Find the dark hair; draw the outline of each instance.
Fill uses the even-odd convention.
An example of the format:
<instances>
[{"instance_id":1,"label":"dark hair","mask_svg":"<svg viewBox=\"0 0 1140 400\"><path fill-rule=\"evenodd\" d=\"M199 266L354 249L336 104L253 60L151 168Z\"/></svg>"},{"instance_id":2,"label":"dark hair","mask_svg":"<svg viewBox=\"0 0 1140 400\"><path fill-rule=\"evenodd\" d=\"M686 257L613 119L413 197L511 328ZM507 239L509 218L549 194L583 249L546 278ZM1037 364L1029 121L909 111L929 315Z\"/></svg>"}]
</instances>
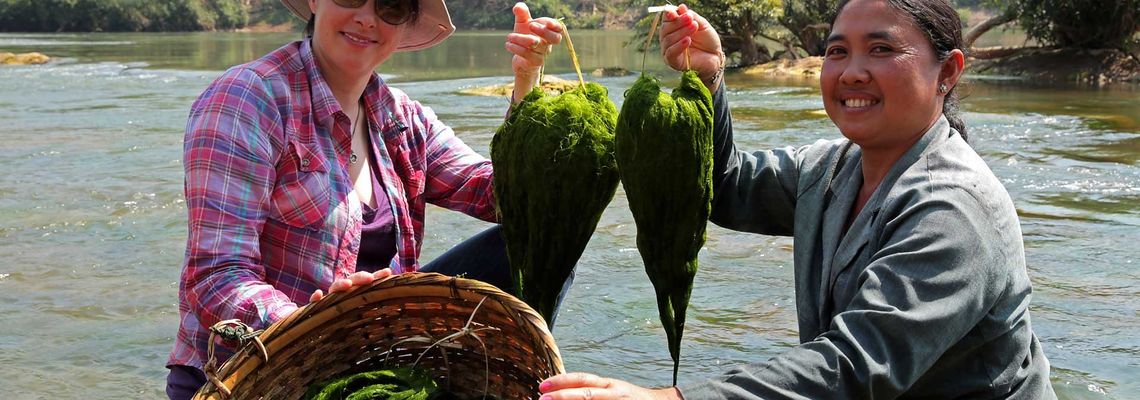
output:
<instances>
[{"instance_id":1,"label":"dark hair","mask_svg":"<svg viewBox=\"0 0 1140 400\"><path fill-rule=\"evenodd\" d=\"M315 27L315 12L310 17L305 28L304 33L304 38L310 38L313 36Z\"/></svg>"},{"instance_id":2,"label":"dark hair","mask_svg":"<svg viewBox=\"0 0 1140 400\"><path fill-rule=\"evenodd\" d=\"M925 33L935 51L937 59L941 62L946 60L953 49L959 49L965 52L961 21L957 12L948 0L886 0L891 7L904 13ZM959 132L963 139L967 139L967 131L962 117L956 88L952 88L945 95L943 110L943 114L949 122L950 126ZM832 22L833 27L839 15L850 0L841 0L837 7Z\"/></svg>"}]
</instances>

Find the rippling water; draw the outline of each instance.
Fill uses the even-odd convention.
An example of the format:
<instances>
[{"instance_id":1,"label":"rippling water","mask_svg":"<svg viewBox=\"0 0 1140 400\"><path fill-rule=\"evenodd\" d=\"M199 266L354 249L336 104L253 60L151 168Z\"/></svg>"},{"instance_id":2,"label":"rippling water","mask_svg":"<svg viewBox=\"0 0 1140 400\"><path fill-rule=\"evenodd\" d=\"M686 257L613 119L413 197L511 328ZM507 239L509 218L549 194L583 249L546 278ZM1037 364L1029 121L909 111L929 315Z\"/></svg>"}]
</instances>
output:
<instances>
[{"instance_id":1,"label":"rippling water","mask_svg":"<svg viewBox=\"0 0 1140 400\"><path fill-rule=\"evenodd\" d=\"M0 51L42 51L65 59L45 66L0 67L0 293L0 390L6 398L161 398L166 359L177 325L177 284L186 231L182 192L181 137L189 104L224 67L272 50L294 35L189 34L167 35L0 35ZM1062 398L1140 398L1140 273L1136 269L1140 228L1140 92L1134 88L1086 89L1039 87L1018 83L977 80L965 102L972 143L1008 188L1021 214L1030 275L1034 283L1033 324L1053 365L1053 383ZM739 363L766 359L796 344L790 239L730 232L713 226L703 251L682 352L681 382L697 380ZM635 247L635 228L620 189L580 262L579 276L554 330L568 369L594 371L646 385L668 385L671 366L649 283ZM452 47L392 59L394 83L434 109L473 148L484 155L508 101L457 94L459 88L505 82L509 71L499 34L462 34L448 41ZM729 76L738 146L753 149L802 144L839 135L823 113L818 90L808 84L775 84ZM426 261L488 225L459 214L430 207L423 253ZM620 48L623 35L583 33L574 43L599 65L638 66L641 57ZM615 103L634 78L594 78L607 86ZM555 64L554 73L569 72L565 63Z\"/></svg>"}]
</instances>

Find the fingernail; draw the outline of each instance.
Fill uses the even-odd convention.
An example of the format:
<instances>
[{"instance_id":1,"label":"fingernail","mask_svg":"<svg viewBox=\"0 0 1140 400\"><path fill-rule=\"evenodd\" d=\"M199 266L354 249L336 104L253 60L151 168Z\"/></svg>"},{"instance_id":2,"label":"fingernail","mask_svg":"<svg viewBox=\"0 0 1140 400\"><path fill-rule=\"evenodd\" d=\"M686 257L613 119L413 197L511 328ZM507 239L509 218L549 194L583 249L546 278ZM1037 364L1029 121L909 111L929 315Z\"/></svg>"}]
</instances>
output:
<instances>
[{"instance_id":1,"label":"fingernail","mask_svg":"<svg viewBox=\"0 0 1140 400\"><path fill-rule=\"evenodd\" d=\"M552 385L549 381L545 381L541 383L539 387L540 391L544 392L548 390ZM550 400L549 397L551 396L544 396L539 400Z\"/></svg>"},{"instance_id":2,"label":"fingernail","mask_svg":"<svg viewBox=\"0 0 1140 400\"><path fill-rule=\"evenodd\" d=\"M552 396L548 395L544 395L538 400L552 400Z\"/></svg>"}]
</instances>

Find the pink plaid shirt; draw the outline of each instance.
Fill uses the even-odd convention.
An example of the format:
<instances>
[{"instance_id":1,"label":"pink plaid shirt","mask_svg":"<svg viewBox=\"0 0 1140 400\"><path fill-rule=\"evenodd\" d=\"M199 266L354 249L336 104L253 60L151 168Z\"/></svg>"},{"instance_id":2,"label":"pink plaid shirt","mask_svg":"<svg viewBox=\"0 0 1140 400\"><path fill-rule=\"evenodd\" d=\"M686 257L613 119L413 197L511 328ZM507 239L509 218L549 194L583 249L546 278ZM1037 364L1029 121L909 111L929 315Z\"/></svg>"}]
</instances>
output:
<instances>
[{"instance_id":1,"label":"pink plaid shirt","mask_svg":"<svg viewBox=\"0 0 1140 400\"><path fill-rule=\"evenodd\" d=\"M189 237L179 290L181 325L167 364L202 367L207 359L208 328L220 320L238 318L255 329L262 329L307 303L311 293L355 271L362 221L361 203L349 193L350 118L342 111L316 65L308 39L286 45L253 62L231 68L214 81L192 106L187 125L184 146L185 190L189 219ZM390 264L394 273L416 271L423 235L425 202L495 222L491 162L462 143L431 109L409 99L405 93L389 87L374 73L363 94L375 156L379 163L379 176L396 222L397 254ZM220 363L232 356L232 350L219 345L215 351Z\"/></svg>"}]
</instances>

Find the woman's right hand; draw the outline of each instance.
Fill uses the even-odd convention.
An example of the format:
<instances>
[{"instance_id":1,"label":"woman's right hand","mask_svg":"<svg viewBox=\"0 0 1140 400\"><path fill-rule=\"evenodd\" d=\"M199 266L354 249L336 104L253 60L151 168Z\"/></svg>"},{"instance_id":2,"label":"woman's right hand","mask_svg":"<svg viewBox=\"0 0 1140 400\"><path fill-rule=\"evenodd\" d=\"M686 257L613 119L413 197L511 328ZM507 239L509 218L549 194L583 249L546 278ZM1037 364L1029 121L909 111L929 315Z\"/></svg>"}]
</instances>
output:
<instances>
[{"instance_id":1,"label":"woman's right hand","mask_svg":"<svg viewBox=\"0 0 1140 400\"><path fill-rule=\"evenodd\" d=\"M660 39L664 59L667 65L678 71L695 70L711 92L719 86L725 61L725 56L722 49L719 35L706 19L682 4L675 10L665 10L660 35Z\"/></svg>"}]
</instances>

